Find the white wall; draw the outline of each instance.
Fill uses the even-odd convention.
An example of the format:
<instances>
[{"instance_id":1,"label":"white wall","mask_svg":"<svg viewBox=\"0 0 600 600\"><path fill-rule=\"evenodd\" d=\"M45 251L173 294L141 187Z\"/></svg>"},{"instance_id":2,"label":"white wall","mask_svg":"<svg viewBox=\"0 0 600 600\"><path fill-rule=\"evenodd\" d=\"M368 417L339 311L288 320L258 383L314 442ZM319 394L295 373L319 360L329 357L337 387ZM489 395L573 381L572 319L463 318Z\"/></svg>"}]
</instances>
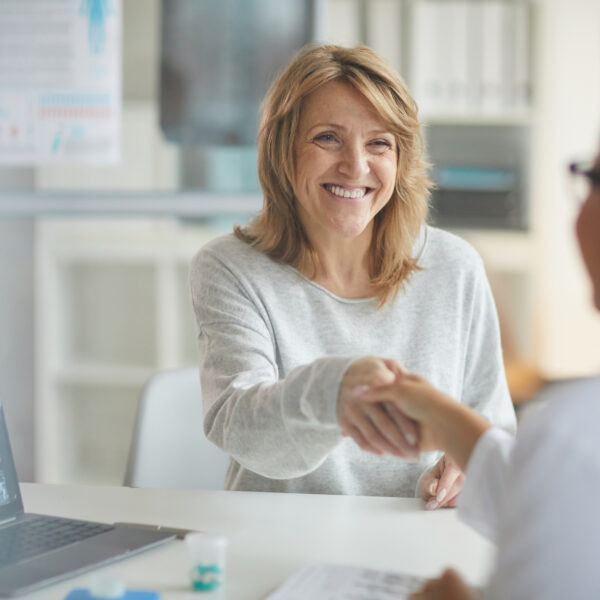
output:
<instances>
[{"instance_id":1,"label":"white wall","mask_svg":"<svg viewBox=\"0 0 600 600\"><path fill-rule=\"evenodd\" d=\"M3 405L20 478L26 481L32 481L34 472L33 425L32 417L34 398L34 301L33 256L34 238L33 221L10 219L0 221L0 280L2 287L2 296L0 300L0 400ZM28 169L0 170L0 189L29 187L33 182L33 172Z\"/></svg>"},{"instance_id":2,"label":"white wall","mask_svg":"<svg viewBox=\"0 0 600 600\"><path fill-rule=\"evenodd\" d=\"M577 205L570 188L566 168L569 161L580 158L592 158L597 150L600 137L600 2L596 0L541 0L538 4L538 28L539 36L536 55L537 97L535 154L533 158L534 205L538 254L536 258L539 296L538 300L536 353L541 371L556 377L591 373L600 371L600 319L592 308L590 288L580 260L573 229Z\"/></svg>"},{"instance_id":3,"label":"white wall","mask_svg":"<svg viewBox=\"0 0 600 600\"><path fill-rule=\"evenodd\" d=\"M4 406L19 476L24 481L34 481L34 422L33 417L35 388L34 307L34 221L6 218L0 220L0 280L3 292L0 302L0 399ZM123 90L124 98L135 102L153 100L158 82L158 68L160 5L159 0L123 0ZM12 189L30 190L44 180L44 170L0 168L0 194ZM142 135L142 145L146 141ZM61 187L59 182L53 187Z\"/></svg>"}]
</instances>

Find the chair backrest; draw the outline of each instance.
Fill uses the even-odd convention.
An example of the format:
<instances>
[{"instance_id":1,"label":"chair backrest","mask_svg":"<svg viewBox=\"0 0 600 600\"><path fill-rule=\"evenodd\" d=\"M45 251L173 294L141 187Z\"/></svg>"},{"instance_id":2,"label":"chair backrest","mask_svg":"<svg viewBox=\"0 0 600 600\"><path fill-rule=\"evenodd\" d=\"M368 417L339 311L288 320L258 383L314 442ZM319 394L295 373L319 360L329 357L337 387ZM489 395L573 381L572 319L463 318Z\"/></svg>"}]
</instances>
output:
<instances>
[{"instance_id":1,"label":"chair backrest","mask_svg":"<svg viewBox=\"0 0 600 600\"><path fill-rule=\"evenodd\" d=\"M226 470L229 464L229 456L206 439L203 429L203 412L198 367L193 367L161 372L153 376L146 384L141 394L124 483L125 486L194 489L223 489Z\"/></svg>"}]
</instances>

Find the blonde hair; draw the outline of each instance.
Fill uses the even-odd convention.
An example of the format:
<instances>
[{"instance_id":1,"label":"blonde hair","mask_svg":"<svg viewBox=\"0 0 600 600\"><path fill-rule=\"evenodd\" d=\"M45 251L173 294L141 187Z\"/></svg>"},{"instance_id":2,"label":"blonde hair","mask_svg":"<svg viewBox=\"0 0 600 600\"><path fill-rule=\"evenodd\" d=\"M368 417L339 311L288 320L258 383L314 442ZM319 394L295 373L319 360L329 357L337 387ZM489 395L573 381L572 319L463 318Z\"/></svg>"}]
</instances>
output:
<instances>
[{"instance_id":1,"label":"blonde hair","mask_svg":"<svg viewBox=\"0 0 600 600\"><path fill-rule=\"evenodd\" d=\"M294 142L298 129L303 99L317 88L331 81L341 81L353 87L366 98L395 136L398 156L396 184L390 200L375 217L369 257L369 276L380 306L396 294L418 265L413 255L413 246L420 229L427 217L429 192L431 185L427 172L423 140L417 115L417 107L399 74L391 68L370 48L363 46L349 49L334 45L308 46L301 49L269 89L263 104L263 113L258 135L258 173L264 196L263 210L246 228L234 228L236 236L276 260L295 267L310 265L314 276L317 272L318 258L308 239L298 215L294 187Z\"/></svg>"}]
</instances>

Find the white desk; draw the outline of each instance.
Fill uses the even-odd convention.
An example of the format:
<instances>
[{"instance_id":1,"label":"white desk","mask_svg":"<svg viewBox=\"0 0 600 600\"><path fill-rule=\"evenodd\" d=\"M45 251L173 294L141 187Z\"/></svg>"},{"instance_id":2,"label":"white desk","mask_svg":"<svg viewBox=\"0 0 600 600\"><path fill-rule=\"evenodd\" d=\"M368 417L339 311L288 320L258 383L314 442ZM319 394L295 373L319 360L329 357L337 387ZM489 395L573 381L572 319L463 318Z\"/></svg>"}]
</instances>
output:
<instances>
[{"instance_id":1,"label":"white desk","mask_svg":"<svg viewBox=\"0 0 600 600\"><path fill-rule=\"evenodd\" d=\"M226 599L261 600L297 569L314 562L331 562L405 572L423 576L437 575L445 566L454 566L471 584L482 584L488 576L493 558L493 546L461 523L452 509L433 512L424 511L420 500L410 499L233 492L132 489L115 487L21 484L26 511L110 522L121 521L144 522L225 534L228 540ZM202 600L210 595L188 591L185 547L182 541L173 541L164 546L106 567L104 571L123 578L128 588L160 590L164 600ZM74 587L89 587L91 572L29 595L27 599L60 599Z\"/></svg>"}]
</instances>

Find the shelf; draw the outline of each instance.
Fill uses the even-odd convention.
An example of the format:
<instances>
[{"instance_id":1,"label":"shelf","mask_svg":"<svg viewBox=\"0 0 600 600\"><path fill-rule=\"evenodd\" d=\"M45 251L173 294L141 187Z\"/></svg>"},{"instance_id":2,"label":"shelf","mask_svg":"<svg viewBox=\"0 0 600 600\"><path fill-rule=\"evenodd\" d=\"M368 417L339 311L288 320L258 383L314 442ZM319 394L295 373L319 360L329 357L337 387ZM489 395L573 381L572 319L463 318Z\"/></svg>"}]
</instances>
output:
<instances>
[{"instance_id":1,"label":"shelf","mask_svg":"<svg viewBox=\"0 0 600 600\"><path fill-rule=\"evenodd\" d=\"M198 364L197 327L191 299L191 294L189 290L188 273L188 264L176 266L175 278L178 283L179 290L185 290L185 293L179 294L178 303L178 324L177 322L179 340L180 354L183 364L190 365L194 365Z\"/></svg>"},{"instance_id":2,"label":"shelf","mask_svg":"<svg viewBox=\"0 0 600 600\"><path fill-rule=\"evenodd\" d=\"M421 120L426 128L429 125L457 125L496 126L527 125L531 124L533 118L531 109L524 110L509 110L505 112L484 112L454 113L450 112L444 113L424 113L420 115Z\"/></svg>"},{"instance_id":3,"label":"shelf","mask_svg":"<svg viewBox=\"0 0 600 600\"><path fill-rule=\"evenodd\" d=\"M59 384L65 386L81 386L100 387L111 385L122 387L140 387L157 371L155 366L127 366L116 364L89 364L81 363L58 367L55 374L55 381Z\"/></svg>"},{"instance_id":4,"label":"shelf","mask_svg":"<svg viewBox=\"0 0 600 600\"><path fill-rule=\"evenodd\" d=\"M262 196L258 194L223 194L195 191L158 193L154 191L128 193L119 191L102 193L48 192L0 192L0 216L6 218L67 216L72 217L83 216L88 217L93 216L129 217L133 216L178 217L198 218L234 214L256 213L262 208Z\"/></svg>"}]
</instances>

